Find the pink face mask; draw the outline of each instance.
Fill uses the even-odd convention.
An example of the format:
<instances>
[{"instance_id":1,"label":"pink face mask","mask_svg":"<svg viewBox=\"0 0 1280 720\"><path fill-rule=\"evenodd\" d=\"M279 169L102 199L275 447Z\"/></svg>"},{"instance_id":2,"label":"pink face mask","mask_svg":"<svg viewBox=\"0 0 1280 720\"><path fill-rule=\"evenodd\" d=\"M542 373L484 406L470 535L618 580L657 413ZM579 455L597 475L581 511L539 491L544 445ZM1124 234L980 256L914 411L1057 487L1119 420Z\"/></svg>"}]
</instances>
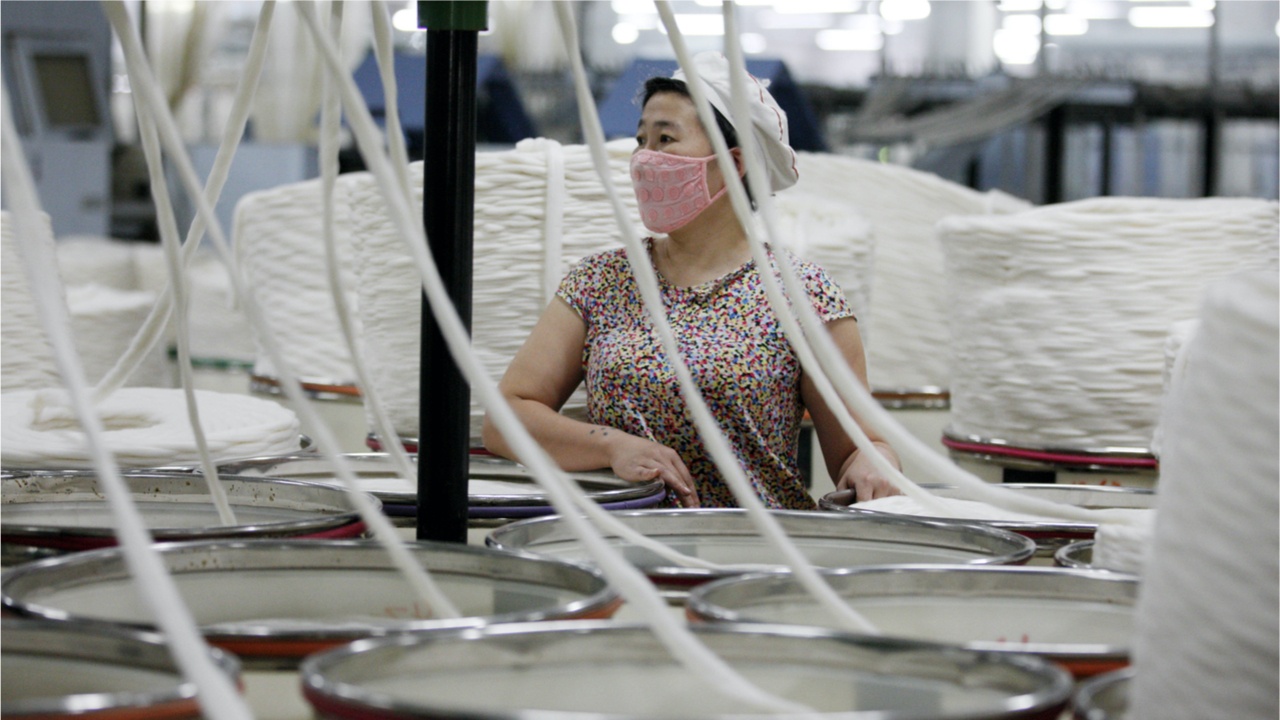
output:
<instances>
[{"instance_id":1,"label":"pink face mask","mask_svg":"<svg viewBox=\"0 0 1280 720\"><path fill-rule=\"evenodd\" d=\"M716 157L694 158L647 150L639 150L631 157L631 173L642 221L647 228L656 233L668 233L684 226L725 193L728 187L722 188L713 198L709 193L707 179L707 166Z\"/></svg>"}]
</instances>

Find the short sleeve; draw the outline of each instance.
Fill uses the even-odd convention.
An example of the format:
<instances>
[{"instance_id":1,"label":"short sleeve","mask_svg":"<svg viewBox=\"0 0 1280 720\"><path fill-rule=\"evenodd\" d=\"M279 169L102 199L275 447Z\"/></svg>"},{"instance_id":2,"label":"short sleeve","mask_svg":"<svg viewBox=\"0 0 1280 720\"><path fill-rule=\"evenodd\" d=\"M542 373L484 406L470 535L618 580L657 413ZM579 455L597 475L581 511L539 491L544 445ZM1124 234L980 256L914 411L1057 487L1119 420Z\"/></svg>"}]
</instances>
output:
<instances>
[{"instance_id":1,"label":"short sleeve","mask_svg":"<svg viewBox=\"0 0 1280 720\"><path fill-rule=\"evenodd\" d=\"M810 296L813 308L822 322L827 323L847 317L857 317L840 287L823 268L811 262L799 260L793 255L791 259Z\"/></svg>"},{"instance_id":2,"label":"short sleeve","mask_svg":"<svg viewBox=\"0 0 1280 720\"><path fill-rule=\"evenodd\" d=\"M608 301L607 294L615 292L627 267L625 257L621 251L608 251L585 257L571 269L560 283L555 295L566 302L589 326L592 322L593 317L600 308L601 304Z\"/></svg>"}]
</instances>

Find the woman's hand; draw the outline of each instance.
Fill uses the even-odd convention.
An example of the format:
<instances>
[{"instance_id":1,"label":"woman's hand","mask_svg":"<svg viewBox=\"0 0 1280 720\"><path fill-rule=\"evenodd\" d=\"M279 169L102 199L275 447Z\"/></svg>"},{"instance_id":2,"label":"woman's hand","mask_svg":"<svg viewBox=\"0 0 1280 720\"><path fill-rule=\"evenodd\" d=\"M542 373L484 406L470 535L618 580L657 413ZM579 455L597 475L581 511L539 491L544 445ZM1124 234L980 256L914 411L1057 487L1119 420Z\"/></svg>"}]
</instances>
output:
<instances>
[{"instance_id":1,"label":"woman's hand","mask_svg":"<svg viewBox=\"0 0 1280 720\"><path fill-rule=\"evenodd\" d=\"M856 501L860 502L878 498L902 494L893 484L876 469L869 454L859 449L853 455L852 462L848 463L836 485L838 490L854 489L856 496ZM885 444L877 442L872 446L885 457L893 465L900 468L900 464L894 452Z\"/></svg>"},{"instance_id":2,"label":"woman's hand","mask_svg":"<svg viewBox=\"0 0 1280 720\"><path fill-rule=\"evenodd\" d=\"M674 493L680 505L686 508L695 508L700 506L695 484L689 471L676 451L659 443L624 433L615 429L602 429L605 433L619 435L610 445L610 464L615 474L628 481L639 482L660 478L670 491Z\"/></svg>"}]
</instances>

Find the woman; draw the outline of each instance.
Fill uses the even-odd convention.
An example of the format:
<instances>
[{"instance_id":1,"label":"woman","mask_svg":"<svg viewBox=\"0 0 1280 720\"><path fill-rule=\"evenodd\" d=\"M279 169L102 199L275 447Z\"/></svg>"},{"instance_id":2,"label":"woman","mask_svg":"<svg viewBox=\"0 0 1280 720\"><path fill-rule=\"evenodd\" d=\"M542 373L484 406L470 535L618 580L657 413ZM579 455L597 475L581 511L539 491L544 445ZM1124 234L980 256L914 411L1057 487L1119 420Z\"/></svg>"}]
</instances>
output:
<instances>
[{"instance_id":1,"label":"woman","mask_svg":"<svg viewBox=\"0 0 1280 720\"><path fill-rule=\"evenodd\" d=\"M652 78L646 83L631 168L642 220L656 235L644 240L681 351L712 412L766 506L810 510L816 506L801 477L797 456L803 414L809 412L828 468L838 488L854 488L860 501L897 492L874 468L864 448L855 447L801 368L768 304L743 227L733 209L709 137L701 125L681 71L670 78ZM675 378L649 320L624 251L615 249L586 258L570 272L500 382L501 391L532 435L567 472L609 468L622 479L640 482L660 477L668 489L668 501L686 507L737 505L690 421ZM840 290L821 268L791 257L812 298L814 307L858 378L866 385L864 354L856 320ZM786 116L757 80L751 101L752 130L765 152L772 190L788 188L796 179L794 155L787 143ZM741 177L745 168L735 130L725 118L729 102L728 65L717 53L698 56L698 70ZM585 378L588 391L588 423L563 416L557 411ZM487 419L483 439L489 450L511 458L511 449ZM875 448L897 466L899 460L888 445L869 432Z\"/></svg>"}]
</instances>

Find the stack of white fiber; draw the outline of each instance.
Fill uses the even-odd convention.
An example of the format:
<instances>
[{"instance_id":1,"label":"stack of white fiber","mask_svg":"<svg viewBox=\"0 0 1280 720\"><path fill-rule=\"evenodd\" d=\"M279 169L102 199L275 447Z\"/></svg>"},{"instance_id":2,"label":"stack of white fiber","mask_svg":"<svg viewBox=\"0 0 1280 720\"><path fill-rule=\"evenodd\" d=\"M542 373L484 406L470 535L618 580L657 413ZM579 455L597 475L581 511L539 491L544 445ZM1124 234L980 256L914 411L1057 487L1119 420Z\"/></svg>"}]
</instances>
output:
<instances>
[{"instance_id":1,"label":"stack of white fiber","mask_svg":"<svg viewBox=\"0 0 1280 720\"><path fill-rule=\"evenodd\" d=\"M301 380L340 385L354 383L356 376L330 291L323 233L323 205L321 182L317 179L250 193L242 197L236 205L233 236L236 256L289 365ZM352 265L352 236L345 198L345 186L352 182L351 176L340 176L332 201L335 237L341 279L349 307L356 308L355 275ZM277 374L260 342L256 342L254 373L269 377Z\"/></svg>"},{"instance_id":2,"label":"stack of white fiber","mask_svg":"<svg viewBox=\"0 0 1280 720\"><path fill-rule=\"evenodd\" d=\"M867 350L869 378L874 389L910 389L949 385L947 355L940 350L947 333L942 251L937 242L935 224L950 215L1019 212L1031 205L1002 193L980 193L930 174L908 168L837 155L803 152L798 154L799 179L796 186L777 196L780 200L789 194L826 198L846 208L847 215L859 222L869 222L875 238L874 292L870 296L870 308L861 325Z\"/></svg>"},{"instance_id":3,"label":"stack of white fiber","mask_svg":"<svg viewBox=\"0 0 1280 720\"><path fill-rule=\"evenodd\" d=\"M25 270L17 245L16 228L9 212L0 212L0 245L2 252L0 259L0 353L3 359L0 383L5 390L34 389L61 386L53 359L52 350L39 322ZM44 215L39 242L45 243L52 253L54 243L49 218Z\"/></svg>"},{"instance_id":4,"label":"stack of white fiber","mask_svg":"<svg viewBox=\"0 0 1280 720\"><path fill-rule=\"evenodd\" d=\"M1164 363L1162 377L1162 407L1166 404L1175 387L1180 384L1185 374L1186 350L1199 324L1199 320L1186 320L1173 323L1164 345ZM1154 430L1150 448L1153 455L1160 457L1163 440L1163 427L1159 419Z\"/></svg>"},{"instance_id":5,"label":"stack of white fiber","mask_svg":"<svg viewBox=\"0 0 1280 720\"><path fill-rule=\"evenodd\" d=\"M138 286L135 257L135 242L92 236L69 236L58 238L56 245L59 272L66 287L94 284L122 290L137 290Z\"/></svg>"},{"instance_id":6,"label":"stack of white fiber","mask_svg":"<svg viewBox=\"0 0 1280 720\"><path fill-rule=\"evenodd\" d=\"M1239 274L1214 284L1207 296L1196 335L1189 343L1186 376L1171 396L1162 418L1167 440L1162 458L1157 522L1138 604L1134 662L1136 677L1130 691L1130 720L1201 720L1205 718L1272 720L1279 714L1280 685L1277 681L1280 589L1280 484L1278 395L1280 391L1280 321L1277 317L1280 295L1275 270Z\"/></svg>"},{"instance_id":7,"label":"stack of white fiber","mask_svg":"<svg viewBox=\"0 0 1280 720\"><path fill-rule=\"evenodd\" d=\"M103 437L106 446L122 467L195 466L201 462L182 390L155 388L122 388L95 406L105 430ZM0 438L0 463L10 468L93 468L85 437L63 389L34 391L4 392L0 407L2 434ZM216 462L258 456L287 454L299 450L299 423L294 413L276 403L239 394L195 391L202 424L210 454Z\"/></svg>"},{"instance_id":8,"label":"stack of white fiber","mask_svg":"<svg viewBox=\"0 0 1280 720\"><path fill-rule=\"evenodd\" d=\"M204 360L251 362L255 354L252 332L247 319L238 304L230 278L225 267L212 251L201 248L187 268L187 288L189 300L190 344L193 359ZM168 281L168 272L162 248L158 245L140 245L135 251L140 289L160 291Z\"/></svg>"},{"instance_id":9,"label":"stack of white fiber","mask_svg":"<svg viewBox=\"0 0 1280 720\"><path fill-rule=\"evenodd\" d=\"M844 292L860 322L871 315L872 280L875 255L875 236L869 223L860 216L850 213L847 204L814 194L796 192L792 189L775 196L774 207L778 220L779 242L802 258L823 267Z\"/></svg>"},{"instance_id":10,"label":"stack of white fiber","mask_svg":"<svg viewBox=\"0 0 1280 720\"><path fill-rule=\"evenodd\" d=\"M474 228L473 343L488 373L499 378L539 317L560 278L582 257L621 245L612 211L585 146L562 146L544 139L520 142L514 150L477 154ZM421 280L370 176L353 184L348 191L356 256L363 348L369 363L370 378L386 405L397 432L404 437L417 437L418 421ZM629 157L635 141L627 140L610 144L610 158L614 182L620 188L629 188ZM409 167L417 203L422 197L422 164ZM478 442L483 411L473 399L471 437ZM567 404L564 411L581 415L586 403L580 390ZM620 193L632 211L637 232L642 233L632 192Z\"/></svg>"},{"instance_id":11,"label":"stack of white fiber","mask_svg":"<svg viewBox=\"0 0 1280 720\"><path fill-rule=\"evenodd\" d=\"M133 337L143 325L156 301L156 293L149 291L126 290L94 283L68 286L66 292L72 332L88 383L97 383L126 351ZM173 373L169 370L164 347L157 346L142 362L126 384L139 386L168 387Z\"/></svg>"},{"instance_id":12,"label":"stack of white fiber","mask_svg":"<svg viewBox=\"0 0 1280 720\"><path fill-rule=\"evenodd\" d=\"M1186 200L1100 198L1034 209L1017 215L952 217L938 224L945 253L951 337L952 426L955 433L1027 447L1093 451L1109 448L1149 448L1161 397L1163 346L1171 323L1196 317L1197 304L1208 282L1246 268L1276 267L1278 222L1275 201L1218 199Z\"/></svg>"}]
</instances>

